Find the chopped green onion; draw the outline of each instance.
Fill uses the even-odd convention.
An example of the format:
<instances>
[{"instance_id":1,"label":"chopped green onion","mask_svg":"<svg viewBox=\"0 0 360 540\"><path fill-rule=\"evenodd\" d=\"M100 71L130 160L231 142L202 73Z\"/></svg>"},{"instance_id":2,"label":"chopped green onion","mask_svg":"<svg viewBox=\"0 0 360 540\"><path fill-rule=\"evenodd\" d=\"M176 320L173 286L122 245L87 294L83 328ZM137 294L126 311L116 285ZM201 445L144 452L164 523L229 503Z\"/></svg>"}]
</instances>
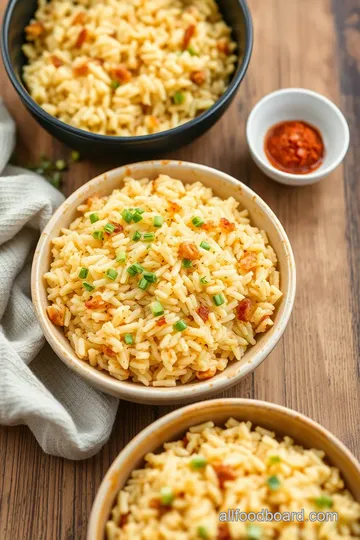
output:
<instances>
[{"instance_id":1,"label":"chopped green onion","mask_svg":"<svg viewBox=\"0 0 360 540\"><path fill-rule=\"evenodd\" d=\"M115 226L110 223L107 223L104 227L104 231L110 233L114 232L115 228Z\"/></svg>"},{"instance_id":2,"label":"chopped green onion","mask_svg":"<svg viewBox=\"0 0 360 540\"><path fill-rule=\"evenodd\" d=\"M83 284L84 287L87 291L92 292L90 291L94 290L95 287L90 284L89 283L84 281Z\"/></svg>"},{"instance_id":3,"label":"chopped green onion","mask_svg":"<svg viewBox=\"0 0 360 540\"><path fill-rule=\"evenodd\" d=\"M272 476L268 478L267 483L270 490L274 491L278 490L281 484L279 478L276 476Z\"/></svg>"},{"instance_id":4,"label":"chopped green onion","mask_svg":"<svg viewBox=\"0 0 360 540\"><path fill-rule=\"evenodd\" d=\"M185 96L182 92L178 91L174 94L173 98L174 104L179 105L180 105L184 102L185 98Z\"/></svg>"},{"instance_id":5,"label":"chopped green onion","mask_svg":"<svg viewBox=\"0 0 360 540\"><path fill-rule=\"evenodd\" d=\"M204 224L204 220L200 217L198 216L196 216L192 218L192 222L194 226L199 227Z\"/></svg>"},{"instance_id":6,"label":"chopped green onion","mask_svg":"<svg viewBox=\"0 0 360 540\"><path fill-rule=\"evenodd\" d=\"M129 210L126 209L125 208L121 214L122 217L126 223L131 223L132 219L133 219L133 215L132 214Z\"/></svg>"},{"instance_id":7,"label":"chopped green onion","mask_svg":"<svg viewBox=\"0 0 360 540\"><path fill-rule=\"evenodd\" d=\"M160 496L162 505L167 506L171 505L174 499L174 496L173 491L171 487L162 487L160 491Z\"/></svg>"},{"instance_id":8,"label":"chopped green onion","mask_svg":"<svg viewBox=\"0 0 360 540\"><path fill-rule=\"evenodd\" d=\"M158 216L154 216L153 221L153 223L154 227L159 228L163 225L164 221L164 220L163 216L159 216L158 214Z\"/></svg>"},{"instance_id":9,"label":"chopped green onion","mask_svg":"<svg viewBox=\"0 0 360 540\"><path fill-rule=\"evenodd\" d=\"M273 456L270 456L268 460L271 465L280 463L281 461L281 460L280 456L276 455L271 455Z\"/></svg>"},{"instance_id":10,"label":"chopped green onion","mask_svg":"<svg viewBox=\"0 0 360 540\"><path fill-rule=\"evenodd\" d=\"M117 278L118 274L118 272L116 270L112 269L108 269L106 273L107 277L112 280L115 280Z\"/></svg>"},{"instance_id":11,"label":"chopped green onion","mask_svg":"<svg viewBox=\"0 0 360 540\"><path fill-rule=\"evenodd\" d=\"M134 263L134 264L127 268L127 272L132 276L134 276L138 274L143 272L143 267L138 263Z\"/></svg>"},{"instance_id":12,"label":"chopped green onion","mask_svg":"<svg viewBox=\"0 0 360 540\"><path fill-rule=\"evenodd\" d=\"M210 244L205 241L203 241L200 243L200 247L204 249L205 250L209 251L211 246L210 245Z\"/></svg>"},{"instance_id":13,"label":"chopped green onion","mask_svg":"<svg viewBox=\"0 0 360 540\"><path fill-rule=\"evenodd\" d=\"M192 260L188 259L183 259L182 264L182 265L184 268L188 268L192 266Z\"/></svg>"},{"instance_id":14,"label":"chopped green onion","mask_svg":"<svg viewBox=\"0 0 360 540\"><path fill-rule=\"evenodd\" d=\"M209 282L206 277L207 276L203 276L200 280L200 283L203 284L208 284Z\"/></svg>"},{"instance_id":15,"label":"chopped green onion","mask_svg":"<svg viewBox=\"0 0 360 540\"><path fill-rule=\"evenodd\" d=\"M144 278L150 283L155 283L157 281L157 277L155 273L151 272L144 272Z\"/></svg>"},{"instance_id":16,"label":"chopped green onion","mask_svg":"<svg viewBox=\"0 0 360 540\"><path fill-rule=\"evenodd\" d=\"M133 338L131 334L125 334L124 337L124 342L128 345L134 344L133 343Z\"/></svg>"},{"instance_id":17,"label":"chopped green onion","mask_svg":"<svg viewBox=\"0 0 360 540\"><path fill-rule=\"evenodd\" d=\"M140 208L135 208L135 212L137 212L138 214L142 214L146 211L144 209Z\"/></svg>"},{"instance_id":18,"label":"chopped green onion","mask_svg":"<svg viewBox=\"0 0 360 540\"><path fill-rule=\"evenodd\" d=\"M138 281L138 286L141 290L145 290L149 287L150 283L151 282L147 281L143 276L139 282Z\"/></svg>"},{"instance_id":19,"label":"chopped green onion","mask_svg":"<svg viewBox=\"0 0 360 540\"><path fill-rule=\"evenodd\" d=\"M196 456L194 456L190 461L190 466L194 469L200 469L204 468L207 464L207 460L204 456L198 455Z\"/></svg>"},{"instance_id":20,"label":"chopped green onion","mask_svg":"<svg viewBox=\"0 0 360 540\"><path fill-rule=\"evenodd\" d=\"M120 86L120 85L119 81L115 80L112 80L110 84L110 87L115 90Z\"/></svg>"},{"instance_id":21,"label":"chopped green onion","mask_svg":"<svg viewBox=\"0 0 360 540\"><path fill-rule=\"evenodd\" d=\"M154 240L155 234L153 233L144 233L142 238L144 242L152 242L150 241Z\"/></svg>"},{"instance_id":22,"label":"chopped green onion","mask_svg":"<svg viewBox=\"0 0 360 540\"><path fill-rule=\"evenodd\" d=\"M135 211L134 215L133 213L133 218L132 218L135 223L136 223L142 220L143 218L141 214L139 212Z\"/></svg>"},{"instance_id":23,"label":"chopped green onion","mask_svg":"<svg viewBox=\"0 0 360 540\"><path fill-rule=\"evenodd\" d=\"M156 302L151 303L150 307L152 312L154 316L160 316L164 314L164 310L163 307L159 301L154 301Z\"/></svg>"},{"instance_id":24,"label":"chopped green onion","mask_svg":"<svg viewBox=\"0 0 360 540\"><path fill-rule=\"evenodd\" d=\"M99 217L97 213L93 213L88 217L90 217L90 221L92 224L98 221L99 219Z\"/></svg>"},{"instance_id":25,"label":"chopped green onion","mask_svg":"<svg viewBox=\"0 0 360 540\"><path fill-rule=\"evenodd\" d=\"M132 237L132 240L136 242L136 241L140 240L141 236L141 233L139 231L135 231Z\"/></svg>"},{"instance_id":26,"label":"chopped green onion","mask_svg":"<svg viewBox=\"0 0 360 540\"><path fill-rule=\"evenodd\" d=\"M324 495L324 496L319 497L314 500L315 504L320 508L330 508L333 506L333 502L332 498Z\"/></svg>"},{"instance_id":27,"label":"chopped green onion","mask_svg":"<svg viewBox=\"0 0 360 540\"><path fill-rule=\"evenodd\" d=\"M94 238L95 239L99 240L103 240L104 237L103 232L104 231L98 230L97 230L93 232L92 235Z\"/></svg>"},{"instance_id":28,"label":"chopped green onion","mask_svg":"<svg viewBox=\"0 0 360 540\"><path fill-rule=\"evenodd\" d=\"M89 270L88 269L83 267L80 271L78 277L81 279L86 279L88 275Z\"/></svg>"},{"instance_id":29,"label":"chopped green onion","mask_svg":"<svg viewBox=\"0 0 360 540\"><path fill-rule=\"evenodd\" d=\"M76 162L80 160L80 153L77 151L72 151L71 154L71 158L73 162Z\"/></svg>"},{"instance_id":30,"label":"chopped green onion","mask_svg":"<svg viewBox=\"0 0 360 540\"><path fill-rule=\"evenodd\" d=\"M185 330L187 328L187 324L181 319L180 320L176 322L173 326L174 330L181 331Z\"/></svg>"},{"instance_id":31,"label":"chopped green onion","mask_svg":"<svg viewBox=\"0 0 360 540\"><path fill-rule=\"evenodd\" d=\"M187 49L187 50L191 56L198 56L198 54L192 46L189 46Z\"/></svg>"},{"instance_id":32,"label":"chopped green onion","mask_svg":"<svg viewBox=\"0 0 360 540\"><path fill-rule=\"evenodd\" d=\"M225 303L225 299L224 298L221 294L216 294L218 295L213 296L214 305L219 306Z\"/></svg>"},{"instance_id":33,"label":"chopped green onion","mask_svg":"<svg viewBox=\"0 0 360 540\"><path fill-rule=\"evenodd\" d=\"M126 260L126 253L123 251L119 251L117 254L116 258L116 262L124 263Z\"/></svg>"},{"instance_id":34,"label":"chopped green onion","mask_svg":"<svg viewBox=\"0 0 360 540\"><path fill-rule=\"evenodd\" d=\"M211 539L210 538L210 536L208 530L205 526L199 526L197 529L197 535L200 539L205 540Z\"/></svg>"},{"instance_id":35,"label":"chopped green onion","mask_svg":"<svg viewBox=\"0 0 360 540\"><path fill-rule=\"evenodd\" d=\"M55 167L58 171L62 171L65 170L67 166L65 161L61 159L60 159L55 162Z\"/></svg>"},{"instance_id":36,"label":"chopped green onion","mask_svg":"<svg viewBox=\"0 0 360 540\"><path fill-rule=\"evenodd\" d=\"M261 528L258 526L251 523L248 525L247 526L247 539L250 540L260 540L261 538Z\"/></svg>"}]
</instances>

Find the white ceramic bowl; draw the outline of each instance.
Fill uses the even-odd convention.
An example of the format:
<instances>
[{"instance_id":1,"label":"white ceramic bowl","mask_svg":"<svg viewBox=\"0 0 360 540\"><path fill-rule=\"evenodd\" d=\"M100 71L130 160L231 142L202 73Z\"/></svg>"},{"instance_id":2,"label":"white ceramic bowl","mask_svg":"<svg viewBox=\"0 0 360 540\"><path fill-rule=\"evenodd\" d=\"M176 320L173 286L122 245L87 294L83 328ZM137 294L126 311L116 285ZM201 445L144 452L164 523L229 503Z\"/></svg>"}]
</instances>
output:
<instances>
[{"instance_id":1,"label":"white ceramic bowl","mask_svg":"<svg viewBox=\"0 0 360 540\"><path fill-rule=\"evenodd\" d=\"M89 383L103 391L120 398L141 403L162 404L181 403L193 401L216 394L232 386L253 370L268 356L279 340L286 327L293 307L296 284L295 262L290 244L282 225L268 206L250 189L233 178L221 172L198 164L175 161L149 161L122 167L103 174L82 186L67 199L54 214L42 233L35 253L32 271L32 297L36 313L47 340L57 355L73 370L86 379ZM136 179L145 177L154 178L161 173L169 175L186 183L200 181L205 185L212 188L217 195L223 198L232 196L248 209L253 223L267 232L270 241L278 257L283 296L276 307L273 327L267 332L258 336L257 343L246 351L242 361L230 363L225 370L211 379L168 388L148 387L128 381L120 381L103 371L99 371L77 357L61 328L57 327L51 323L46 314L48 304L44 274L48 271L51 261L51 242L53 238L59 236L61 229L68 226L77 216L77 207L93 194L97 193L101 196L109 195L115 188L120 187L125 176L131 176Z\"/></svg>"},{"instance_id":2,"label":"white ceramic bowl","mask_svg":"<svg viewBox=\"0 0 360 540\"><path fill-rule=\"evenodd\" d=\"M113 463L103 479L92 508L88 529L87 540L105 540L105 526L108 519L117 494L123 487L133 470L141 466L145 455L150 452L155 452L166 442L182 438L190 426L211 420L218 425L222 425L231 417L241 421L250 421L256 426L261 426L275 432L279 436L288 435L305 448L316 448L324 451L329 462L341 471L347 487L352 493L355 499L360 502L360 464L345 446L334 436L321 426L310 419L293 410L270 403L246 399L221 399L203 402L185 407L166 415L150 425L142 431L122 450Z\"/></svg>"},{"instance_id":3,"label":"white ceramic bowl","mask_svg":"<svg viewBox=\"0 0 360 540\"><path fill-rule=\"evenodd\" d=\"M277 91L267 95L256 104L248 118L246 132L247 140L251 155L258 166L265 174L274 180L287 185L302 186L315 183L330 174L343 160L348 150L350 138L348 125L344 116L337 106L327 98L315 92L299 88L291 88ZM270 162L265 153L264 144L267 131L274 125L287 120L302 120L316 127L322 134L325 146L325 158L323 164L310 174L290 174L276 169Z\"/></svg>"}]
</instances>

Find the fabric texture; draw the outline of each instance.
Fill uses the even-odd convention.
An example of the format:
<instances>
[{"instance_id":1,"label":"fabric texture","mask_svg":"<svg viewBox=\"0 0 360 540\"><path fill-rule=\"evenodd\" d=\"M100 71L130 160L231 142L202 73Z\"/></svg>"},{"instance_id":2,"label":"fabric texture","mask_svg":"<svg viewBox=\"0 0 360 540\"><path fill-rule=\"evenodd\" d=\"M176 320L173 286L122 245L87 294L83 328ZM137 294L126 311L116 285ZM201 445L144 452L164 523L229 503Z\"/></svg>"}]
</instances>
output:
<instances>
[{"instance_id":1,"label":"fabric texture","mask_svg":"<svg viewBox=\"0 0 360 540\"><path fill-rule=\"evenodd\" d=\"M0 423L7 425L27 424L46 453L74 460L87 458L97 453L110 436L118 405L118 400L98 392L65 366L45 342L40 326L37 321L31 301L30 280L32 257L39 235L54 211L65 198L43 178L29 171L8 165L15 143L15 125L0 98Z\"/></svg>"}]
</instances>

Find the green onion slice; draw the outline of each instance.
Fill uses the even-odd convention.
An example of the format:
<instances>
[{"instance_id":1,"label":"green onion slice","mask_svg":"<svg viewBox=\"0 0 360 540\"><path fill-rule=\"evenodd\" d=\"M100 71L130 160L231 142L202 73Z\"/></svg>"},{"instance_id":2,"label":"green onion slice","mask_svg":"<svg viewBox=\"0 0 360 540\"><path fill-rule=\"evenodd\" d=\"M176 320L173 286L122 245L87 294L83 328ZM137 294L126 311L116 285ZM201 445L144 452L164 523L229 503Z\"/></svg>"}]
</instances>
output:
<instances>
[{"instance_id":1,"label":"green onion slice","mask_svg":"<svg viewBox=\"0 0 360 540\"><path fill-rule=\"evenodd\" d=\"M136 241L140 240L141 236L141 233L139 231L135 231L132 237L132 240L136 242Z\"/></svg>"},{"instance_id":2,"label":"green onion slice","mask_svg":"<svg viewBox=\"0 0 360 540\"><path fill-rule=\"evenodd\" d=\"M94 290L96 288L90 284L89 283L84 281L83 284L84 288L88 291L90 292Z\"/></svg>"},{"instance_id":3,"label":"green onion slice","mask_svg":"<svg viewBox=\"0 0 360 540\"><path fill-rule=\"evenodd\" d=\"M115 226L113 224L109 223L107 223L104 227L104 231L111 234L115 230Z\"/></svg>"},{"instance_id":4,"label":"green onion slice","mask_svg":"<svg viewBox=\"0 0 360 540\"><path fill-rule=\"evenodd\" d=\"M117 278L118 274L118 272L114 269L108 269L106 273L107 277L112 280L115 280Z\"/></svg>"},{"instance_id":5,"label":"green onion slice","mask_svg":"<svg viewBox=\"0 0 360 540\"><path fill-rule=\"evenodd\" d=\"M79 278L82 279L86 279L88 275L89 271L87 268L82 267L78 275Z\"/></svg>"},{"instance_id":6,"label":"green onion slice","mask_svg":"<svg viewBox=\"0 0 360 540\"><path fill-rule=\"evenodd\" d=\"M211 246L210 245L210 244L205 241L203 241L200 243L200 247L204 249L205 250L209 251Z\"/></svg>"},{"instance_id":7,"label":"green onion slice","mask_svg":"<svg viewBox=\"0 0 360 540\"><path fill-rule=\"evenodd\" d=\"M124 342L128 345L134 344L133 343L133 336L130 334L125 334L124 337Z\"/></svg>"},{"instance_id":8,"label":"green onion slice","mask_svg":"<svg viewBox=\"0 0 360 540\"><path fill-rule=\"evenodd\" d=\"M188 268L192 266L192 260L188 259L183 259L182 264L182 265L184 268Z\"/></svg>"},{"instance_id":9,"label":"green onion slice","mask_svg":"<svg viewBox=\"0 0 360 540\"><path fill-rule=\"evenodd\" d=\"M331 508L333 505L333 501L331 497L325 495L314 499L315 504L320 508L324 509L325 508Z\"/></svg>"},{"instance_id":10,"label":"green onion slice","mask_svg":"<svg viewBox=\"0 0 360 540\"><path fill-rule=\"evenodd\" d=\"M200 217L199 216L195 216L192 218L192 222L194 226L199 227L204 224L204 220Z\"/></svg>"},{"instance_id":11,"label":"green onion slice","mask_svg":"<svg viewBox=\"0 0 360 540\"><path fill-rule=\"evenodd\" d=\"M163 216L158 215L153 218L153 223L154 227L159 228L163 225L164 221L164 220Z\"/></svg>"},{"instance_id":12,"label":"green onion slice","mask_svg":"<svg viewBox=\"0 0 360 540\"><path fill-rule=\"evenodd\" d=\"M163 307L159 301L153 301L155 302L151 303L150 308L154 316L160 316L164 314L164 311Z\"/></svg>"},{"instance_id":13,"label":"green onion slice","mask_svg":"<svg viewBox=\"0 0 360 540\"><path fill-rule=\"evenodd\" d=\"M180 91L178 91L174 94L173 99L174 104L179 105L181 105L185 100L185 95Z\"/></svg>"},{"instance_id":14,"label":"green onion slice","mask_svg":"<svg viewBox=\"0 0 360 540\"><path fill-rule=\"evenodd\" d=\"M218 306L220 306L225 303L225 300L223 296L224 295L218 294L214 296L213 295L213 300L215 305Z\"/></svg>"},{"instance_id":15,"label":"green onion slice","mask_svg":"<svg viewBox=\"0 0 360 540\"><path fill-rule=\"evenodd\" d=\"M133 216L131 212L127 209L124 209L122 213L121 214L122 217L127 224L131 223Z\"/></svg>"},{"instance_id":16,"label":"green onion slice","mask_svg":"<svg viewBox=\"0 0 360 540\"><path fill-rule=\"evenodd\" d=\"M144 242L150 242L154 240L155 234L153 233L144 233L142 238Z\"/></svg>"},{"instance_id":17,"label":"green onion slice","mask_svg":"<svg viewBox=\"0 0 360 540\"><path fill-rule=\"evenodd\" d=\"M268 488L269 486L270 490L275 491L279 489L281 484L281 483L278 477L276 476L272 476L267 479Z\"/></svg>"},{"instance_id":18,"label":"green onion slice","mask_svg":"<svg viewBox=\"0 0 360 540\"><path fill-rule=\"evenodd\" d=\"M164 506L168 506L171 505L174 499L174 496L172 488L167 486L160 489L160 496L161 502Z\"/></svg>"},{"instance_id":19,"label":"green onion slice","mask_svg":"<svg viewBox=\"0 0 360 540\"><path fill-rule=\"evenodd\" d=\"M150 283L150 282L145 279L145 277L142 277L138 284L138 286L141 290L145 290L149 287Z\"/></svg>"},{"instance_id":20,"label":"green onion slice","mask_svg":"<svg viewBox=\"0 0 360 540\"><path fill-rule=\"evenodd\" d=\"M90 221L92 224L98 221L99 219L99 217L97 213L93 213L88 217L90 217Z\"/></svg>"},{"instance_id":21,"label":"green onion slice","mask_svg":"<svg viewBox=\"0 0 360 540\"><path fill-rule=\"evenodd\" d=\"M97 230L93 232L92 235L94 238L95 239L99 240L103 240L104 237L103 232L104 231L98 230Z\"/></svg>"},{"instance_id":22,"label":"green onion slice","mask_svg":"<svg viewBox=\"0 0 360 540\"><path fill-rule=\"evenodd\" d=\"M143 277L150 283L155 283L157 281L157 277L155 273L151 272L144 272Z\"/></svg>"},{"instance_id":23,"label":"green onion slice","mask_svg":"<svg viewBox=\"0 0 360 540\"><path fill-rule=\"evenodd\" d=\"M181 332L187 328L187 324L181 318L180 320L176 322L173 326L174 330Z\"/></svg>"},{"instance_id":24,"label":"green onion slice","mask_svg":"<svg viewBox=\"0 0 360 540\"><path fill-rule=\"evenodd\" d=\"M126 253L123 251L119 251L117 254L116 258L116 262L124 263L126 260Z\"/></svg>"},{"instance_id":25,"label":"green onion slice","mask_svg":"<svg viewBox=\"0 0 360 540\"><path fill-rule=\"evenodd\" d=\"M132 218L135 223L137 223L143 219L142 214L137 211L135 211Z\"/></svg>"},{"instance_id":26,"label":"green onion slice","mask_svg":"<svg viewBox=\"0 0 360 540\"><path fill-rule=\"evenodd\" d=\"M207 460L204 456L198 455L196 455L190 460L190 464L191 468L196 469L200 469L204 468L207 464Z\"/></svg>"}]
</instances>

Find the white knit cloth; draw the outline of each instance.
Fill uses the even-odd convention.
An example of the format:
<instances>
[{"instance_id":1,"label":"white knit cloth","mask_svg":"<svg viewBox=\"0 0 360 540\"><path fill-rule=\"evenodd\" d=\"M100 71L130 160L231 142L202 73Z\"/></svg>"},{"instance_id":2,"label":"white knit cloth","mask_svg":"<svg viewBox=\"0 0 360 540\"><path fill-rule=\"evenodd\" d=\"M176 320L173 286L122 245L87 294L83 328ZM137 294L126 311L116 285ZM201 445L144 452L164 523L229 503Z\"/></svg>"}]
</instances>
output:
<instances>
[{"instance_id":1,"label":"white knit cloth","mask_svg":"<svg viewBox=\"0 0 360 540\"><path fill-rule=\"evenodd\" d=\"M15 135L15 126L0 98L0 423L8 425L27 424L46 453L73 459L85 459L98 452L110 435L119 401L95 390L65 366L55 355L48 345L44 346L45 341L34 313L30 293L30 272L33 253L39 234L56 208L63 200L63 196L41 177L28 171L7 165L14 147Z\"/></svg>"}]
</instances>

